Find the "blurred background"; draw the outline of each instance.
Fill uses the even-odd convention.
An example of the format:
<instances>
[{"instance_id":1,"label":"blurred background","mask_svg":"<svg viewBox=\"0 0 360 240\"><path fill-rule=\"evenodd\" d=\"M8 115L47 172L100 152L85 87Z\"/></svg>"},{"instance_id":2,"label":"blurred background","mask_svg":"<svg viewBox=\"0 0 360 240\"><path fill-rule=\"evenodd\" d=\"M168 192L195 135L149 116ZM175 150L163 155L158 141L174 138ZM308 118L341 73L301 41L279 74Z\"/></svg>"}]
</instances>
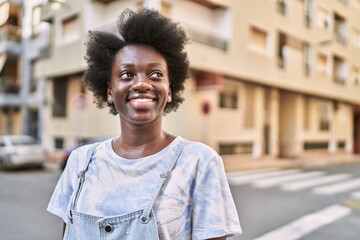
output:
<instances>
[{"instance_id":1,"label":"blurred background","mask_svg":"<svg viewBox=\"0 0 360 240\"><path fill-rule=\"evenodd\" d=\"M154 8L182 25L191 41L187 48L191 64L191 76L187 81L184 93L185 101L176 112L166 116L164 120L165 129L173 134L208 144L221 154L244 229L243 239L360 239L360 169L360 0L0 0L0 135L27 135L37 140L47 157L39 157L45 169L34 171L0 172L0 207L2 239L59 239L61 235L61 222L45 212L47 202L69 154L74 147L102 138L120 134L119 117L108 114L108 109L98 110L93 103L92 94L82 85L82 75L86 67L84 58L86 41L90 30L116 31L116 19L125 7L135 10L144 7ZM23 219L21 231L8 219L17 218L30 210L23 203L14 201L34 193L33 211ZM9 140L0 137L0 165L10 168L10 160L1 160L2 146L10 145ZM283 189L294 188L281 185L287 183L300 184L299 193L288 193ZM17 150L30 156L35 149ZM40 229L45 227L50 235L43 236ZM265 186L259 180L273 183ZM26 142L12 145L30 145ZM23 185L32 184L30 188Z\"/></svg>"}]
</instances>

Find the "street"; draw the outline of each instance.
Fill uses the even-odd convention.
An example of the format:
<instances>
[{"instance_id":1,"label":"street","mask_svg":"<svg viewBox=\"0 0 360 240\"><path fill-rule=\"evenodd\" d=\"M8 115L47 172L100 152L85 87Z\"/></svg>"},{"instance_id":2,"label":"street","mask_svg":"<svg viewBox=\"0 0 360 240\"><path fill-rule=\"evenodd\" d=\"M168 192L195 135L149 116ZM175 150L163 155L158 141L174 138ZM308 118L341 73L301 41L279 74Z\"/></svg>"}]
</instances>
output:
<instances>
[{"instance_id":1,"label":"street","mask_svg":"<svg viewBox=\"0 0 360 240\"><path fill-rule=\"evenodd\" d=\"M254 239L259 240L288 240L292 239L313 240L360 240L360 163L355 163L307 169L293 169L281 170L273 169L266 171L235 173L228 174L228 178L238 211L243 230L243 235L235 239L246 240Z\"/></svg>"},{"instance_id":2,"label":"street","mask_svg":"<svg viewBox=\"0 0 360 240\"><path fill-rule=\"evenodd\" d=\"M38 240L61 239L62 229L63 224L61 220L50 214L46 211L47 204L59 176L59 172L50 172L42 170L30 170L26 171L14 171L6 172L0 171L0 239L9 240Z\"/></svg>"},{"instance_id":3,"label":"street","mask_svg":"<svg viewBox=\"0 0 360 240\"><path fill-rule=\"evenodd\" d=\"M283 170L271 169L254 172L230 173L228 176L231 188L238 210L244 234L240 237L234 239L239 240L287 240L291 239L314 240L360 240L360 163L352 163L350 164L335 165L308 169L291 169ZM56 217L46 212L46 207L57 180L60 175L60 171L32 170L26 171L0 172L0 216L0 239L11 240L43 240L61 239L62 227L62 221Z\"/></svg>"}]
</instances>

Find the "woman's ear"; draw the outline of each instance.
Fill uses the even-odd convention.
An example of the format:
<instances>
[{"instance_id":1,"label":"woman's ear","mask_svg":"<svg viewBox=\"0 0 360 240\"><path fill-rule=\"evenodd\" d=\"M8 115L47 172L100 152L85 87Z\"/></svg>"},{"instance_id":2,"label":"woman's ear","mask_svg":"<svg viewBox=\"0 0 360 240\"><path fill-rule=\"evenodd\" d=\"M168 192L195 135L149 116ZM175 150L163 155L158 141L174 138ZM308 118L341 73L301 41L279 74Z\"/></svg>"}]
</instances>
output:
<instances>
[{"instance_id":1,"label":"woman's ear","mask_svg":"<svg viewBox=\"0 0 360 240\"><path fill-rule=\"evenodd\" d=\"M112 94L111 89L112 88L108 87L107 94L107 101L109 104L113 104L114 102Z\"/></svg>"}]
</instances>

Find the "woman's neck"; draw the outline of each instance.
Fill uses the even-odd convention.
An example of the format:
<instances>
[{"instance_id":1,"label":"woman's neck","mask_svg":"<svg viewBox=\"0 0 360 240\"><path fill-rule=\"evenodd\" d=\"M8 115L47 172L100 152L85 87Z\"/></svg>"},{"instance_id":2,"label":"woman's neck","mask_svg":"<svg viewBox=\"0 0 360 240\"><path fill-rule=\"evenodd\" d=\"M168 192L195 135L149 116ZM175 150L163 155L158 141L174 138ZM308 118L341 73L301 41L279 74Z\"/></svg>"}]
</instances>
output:
<instances>
[{"instance_id":1,"label":"woman's neck","mask_svg":"<svg viewBox=\"0 0 360 240\"><path fill-rule=\"evenodd\" d=\"M134 159L143 157L151 155L161 150L170 144L175 137L162 130L161 125L157 126L152 126L142 125L144 126L130 125L122 124L121 127L122 131L119 137L113 141L113 149L119 156L130 159Z\"/></svg>"}]
</instances>

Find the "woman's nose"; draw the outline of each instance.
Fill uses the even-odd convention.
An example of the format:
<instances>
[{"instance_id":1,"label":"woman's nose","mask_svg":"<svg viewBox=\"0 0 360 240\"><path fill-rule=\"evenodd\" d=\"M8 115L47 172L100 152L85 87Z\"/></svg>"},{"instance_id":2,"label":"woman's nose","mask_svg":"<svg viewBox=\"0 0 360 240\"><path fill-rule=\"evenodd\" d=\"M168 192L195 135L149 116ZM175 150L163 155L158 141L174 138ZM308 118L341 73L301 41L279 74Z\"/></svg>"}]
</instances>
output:
<instances>
[{"instance_id":1,"label":"woman's nose","mask_svg":"<svg viewBox=\"0 0 360 240\"><path fill-rule=\"evenodd\" d=\"M140 74L134 78L133 83L131 87L131 90L144 91L152 89L152 84L151 86L150 79L145 75Z\"/></svg>"}]
</instances>

